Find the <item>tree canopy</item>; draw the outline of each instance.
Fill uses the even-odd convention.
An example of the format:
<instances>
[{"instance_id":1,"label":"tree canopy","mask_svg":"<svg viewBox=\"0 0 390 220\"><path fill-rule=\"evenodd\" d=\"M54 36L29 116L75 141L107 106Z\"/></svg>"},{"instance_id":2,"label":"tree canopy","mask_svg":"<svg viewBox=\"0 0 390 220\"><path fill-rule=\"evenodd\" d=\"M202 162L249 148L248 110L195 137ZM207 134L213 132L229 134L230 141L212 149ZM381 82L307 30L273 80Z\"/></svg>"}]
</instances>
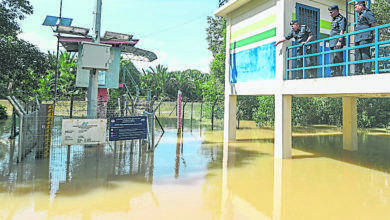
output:
<instances>
[{"instance_id":1,"label":"tree canopy","mask_svg":"<svg viewBox=\"0 0 390 220\"><path fill-rule=\"evenodd\" d=\"M1 0L0 5L0 35L7 35L16 36L20 30L19 22L24 19L26 15L31 15L33 12L33 8L29 1L30 0Z\"/></svg>"},{"instance_id":2,"label":"tree canopy","mask_svg":"<svg viewBox=\"0 0 390 220\"><path fill-rule=\"evenodd\" d=\"M25 18L25 16L33 14L33 8L29 1L30 0L2 0L0 3L0 91L2 95L7 94L9 89L11 89L12 93L18 97L25 100L34 97L40 85L39 78L45 76L48 68L47 55L39 51L37 47L26 41L18 38L17 35L21 31L19 22Z\"/></svg>"},{"instance_id":3,"label":"tree canopy","mask_svg":"<svg viewBox=\"0 0 390 220\"><path fill-rule=\"evenodd\" d=\"M48 68L48 64L46 61L47 56L41 52L33 45L25 41L12 36L2 36L0 39L0 88L1 94L6 94L8 89L11 88L13 94L23 99L30 97L34 97L34 90L38 89L40 85L38 79L45 75Z\"/></svg>"}]
</instances>

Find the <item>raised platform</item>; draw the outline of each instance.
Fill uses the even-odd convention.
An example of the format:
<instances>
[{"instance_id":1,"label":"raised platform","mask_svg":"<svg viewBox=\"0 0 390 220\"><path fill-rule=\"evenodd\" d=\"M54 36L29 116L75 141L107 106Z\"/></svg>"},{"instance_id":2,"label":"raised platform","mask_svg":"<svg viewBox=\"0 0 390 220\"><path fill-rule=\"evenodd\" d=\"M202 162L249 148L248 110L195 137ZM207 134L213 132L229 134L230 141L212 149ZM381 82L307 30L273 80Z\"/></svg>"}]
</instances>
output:
<instances>
[{"instance_id":1,"label":"raised platform","mask_svg":"<svg viewBox=\"0 0 390 220\"><path fill-rule=\"evenodd\" d=\"M231 84L230 88L231 90L231 95L273 95L278 94L298 96L320 96L341 97L345 96L360 97L390 97L390 74L374 74L370 75L364 75L322 78L294 80L285 80L282 82L275 80L268 80L253 82ZM260 94L258 88L262 88Z\"/></svg>"}]
</instances>

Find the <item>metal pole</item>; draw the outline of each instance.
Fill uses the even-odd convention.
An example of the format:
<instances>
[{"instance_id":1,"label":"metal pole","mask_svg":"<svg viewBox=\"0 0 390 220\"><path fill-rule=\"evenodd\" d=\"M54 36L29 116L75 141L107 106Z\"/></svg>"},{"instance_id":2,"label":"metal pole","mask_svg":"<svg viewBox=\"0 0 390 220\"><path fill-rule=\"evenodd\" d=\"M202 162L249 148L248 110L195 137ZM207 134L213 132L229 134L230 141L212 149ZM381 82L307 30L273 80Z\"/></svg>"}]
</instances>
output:
<instances>
[{"instance_id":1,"label":"metal pole","mask_svg":"<svg viewBox=\"0 0 390 220\"><path fill-rule=\"evenodd\" d=\"M55 109L57 97L57 86L58 82L59 62L59 46L60 36L61 36L59 32L57 35L57 40L56 57L56 64L55 81L55 89L54 100L54 111L55 113ZM61 25L62 17L62 0L60 0L60 8L59 19Z\"/></svg>"},{"instance_id":2,"label":"metal pole","mask_svg":"<svg viewBox=\"0 0 390 220\"><path fill-rule=\"evenodd\" d=\"M90 71L89 85L88 94L87 114L87 118L96 118L97 114L97 107L98 85L98 70L94 69ZM100 42L101 16L102 4L102 0L97 0L95 19L95 35L93 41L93 42L98 43Z\"/></svg>"},{"instance_id":3,"label":"metal pole","mask_svg":"<svg viewBox=\"0 0 390 220\"><path fill-rule=\"evenodd\" d=\"M97 0L96 12L95 19L95 35L94 42L98 43L100 42L101 22L101 18L102 4L102 0Z\"/></svg>"}]
</instances>

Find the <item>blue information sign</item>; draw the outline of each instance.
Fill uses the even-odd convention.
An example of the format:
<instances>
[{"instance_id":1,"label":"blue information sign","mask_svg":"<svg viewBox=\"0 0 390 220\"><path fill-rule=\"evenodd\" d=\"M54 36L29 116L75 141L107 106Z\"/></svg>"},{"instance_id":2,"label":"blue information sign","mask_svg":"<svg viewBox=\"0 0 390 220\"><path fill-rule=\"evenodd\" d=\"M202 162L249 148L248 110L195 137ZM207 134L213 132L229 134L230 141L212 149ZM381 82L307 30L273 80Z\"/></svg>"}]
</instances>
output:
<instances>
[{"instance_id":1,"label":"blue information sign","mask_svg":"<svg viewBox=\"0 0 390 220\"><path fill-rule=\"evenodd\" d=\"M110 118L110 120L109 141L127 140L142 139L146 139L147 135L147 117L145 116L134 116L132 117L118 117Z\"/></svg>"}]
</instances>

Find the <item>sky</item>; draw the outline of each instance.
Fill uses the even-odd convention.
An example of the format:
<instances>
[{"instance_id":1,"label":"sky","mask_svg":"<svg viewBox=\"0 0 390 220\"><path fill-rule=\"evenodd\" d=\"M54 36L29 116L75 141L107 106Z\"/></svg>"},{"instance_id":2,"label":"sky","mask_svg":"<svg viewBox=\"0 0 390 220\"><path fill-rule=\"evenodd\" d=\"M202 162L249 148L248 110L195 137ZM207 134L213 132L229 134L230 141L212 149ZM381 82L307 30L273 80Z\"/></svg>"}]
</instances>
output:
<instances>
[{"instance_id":1,"label":"sky","mask_svg":"<svg viewBox=\"0 0 390 220\"><path fill-rule=\"evenodd\" d=\"M102 0L102 19L101 36L107 31L129 34L134 36L133 38L140 40L136 47L152 51L156 53L158 59L152 63L148 62L142 62L135 60L134 62L139 69L160 64L168 67L168 71L191 69L197 69L203 72L209 72L209 66L212 59L211 52L206 48L208 47L206 39L207 16L212 16L214 11L217 9L218 0ZM52 51L56 51L56 39L52 30L50 27L42 25L46 15L59 16L60 6L60 0L29 0L34 8L34 14L28 16L22 21L21 25L23 33L19 36L37 46L43 52ZM94 19L94 11L96 11L96 0L63 0L62 5L62 16L66 18L73 18L72 26L92 28Z\"/></svg>"}]
</instances>

